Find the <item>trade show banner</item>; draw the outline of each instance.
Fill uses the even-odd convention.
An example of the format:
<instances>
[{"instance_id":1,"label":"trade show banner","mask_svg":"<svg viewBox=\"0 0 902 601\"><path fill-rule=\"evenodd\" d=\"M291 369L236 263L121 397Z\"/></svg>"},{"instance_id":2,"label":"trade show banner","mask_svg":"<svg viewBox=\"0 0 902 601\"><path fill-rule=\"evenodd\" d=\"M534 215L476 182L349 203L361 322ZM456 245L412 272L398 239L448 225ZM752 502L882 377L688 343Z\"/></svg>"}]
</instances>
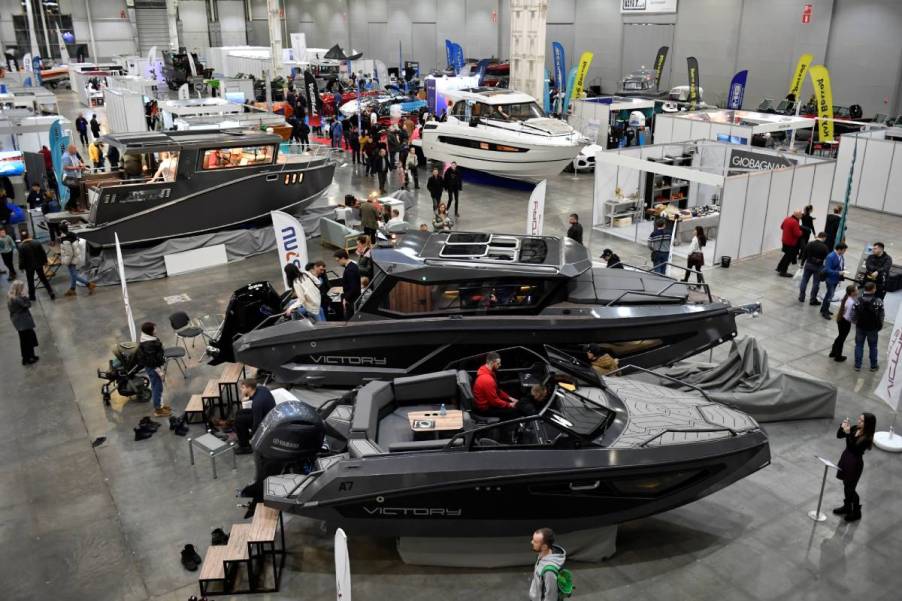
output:
<instances>
[{"instance_id":1,"label":"trade show banner","mask_svg":"<svg viewBox=\"0 0 902 601\"><path fill-rule=\"evenodd\" d=\"M813 59L813 55L806 53L799 58L791 83L789 91L787 95L792 95L797 100L799 100L799 94L804 83L805 77Z\"/></svg>"},{"instance_id":2,"label":"trade show banner","mask_svg":"<svg viewBox=\"0 0 902 601\"><path fill-rule=\"evenodd\" d=\"M57 35L58 43L61 56L61 64L67 65L71 62L70 58L68 54L66 43L63 36L58 26L56 30ZM155 46L151 49L155 51L156 47ZM151 65L153 61L151 58Z\"/></svg>"},{"instance_id":3,"label":"trade show banner","mask_svg":"<svg viewBox=\"0 0 902 601\"><path fill-rule=\"evenodd\" d=\"M477 87L482 85L486 70L488 66L492 61L491 59L481 59L478 64L476 69Z\"/></svg>"},{"instance_id":4,"label":"trade show banner","mask_svg":"<svg viewBox=\"0 0 902 601\"><path fill-rule=\"evenodd\" d=\"M49 135L49 142L58 198L61 207L65 207L69 198L69 189L63 185L63 180L62 157L69 142L69 136L62 136L62 130L59 120L55 120L50 126Z\"/></svg>"},{"instance_id":5,"label":"trade show banner","mask_svg":"<svg viewBox=\"0 0 902 601\"><path fill-rule=\"evenodd\" d=\"M390 79L387 68L384 62L380 60L374 60L374 69L378 83L379 83L380 87L383 87L390 84Z\"/></svg>"},{"instance_id":6,"label":"trade show banner","mask_svg":"<svg viewBox=\"0 0 902 601\"><path fill-rule=\"evenodd\" d=\"M687 57L688 77L689 90L688 93L688 100L690 104L690 108L694 110L697 106L699 99L699 83L698 62L696 57Z\"/></svg>"},{"instance_id":7,"label":"trade show banner","mask_svg":"<svg viewBox=\"0 0 902 601\"><path fill-rule=\"evenodd\" d=\"M334 538L334 552L337 601L352 601L351 582L351 577L347 537L343 529L337 528Z\"/></svg>"},{"instance_id":8,"label":"trade show banner","mask_svg":"<svg viewBox=\"0 0 902 601\"><path fill-rule=\"evenodd\" d=\"M35 86L38 87L42 86L41 67L42 58L36 55L32 59L32 63L34 75Z\"/></svg>"},{"instance_id":9,"label":"trade show banner","mask_svg":"<svg viewBox=\"0 0 902 601\"><path fill-rule=\"evenodd\" d=\"M454 68L454 50L453 43L449 39L445 39L445 43L447 66L452 69Z\"/></svg>"},{"instance_id":10,"label":"trade show banner","mask_svg":"<svg viewBox=\"0 0 902 601\"><path fill-rule=\"evenodd\" d=\"M727 108L733 110L738 110L742 108L748 73L748 70L743 70L736 73L730 85L728 96Z\"/></svg>"},{"instance_id":11,"label":"trade show banner","mask_svg":"<svg viewBox=\"0 0 902 601\"><path fill-rule=\"evenodd\" d=\"M279 262L284 284L287 290L288 284L284 269L289 263L297 266L299 270L303 271L308 261L308 256L305 232L302 225L293 215L280 211L272 211L271 215L279 256Z\"/></svg>"},{"instance_id":12,"label":"trade show banner","mask_svg":"<svg viewBox=\"0 0 902 601\"><path fill-rule=\"evenodd\" d=\"M623 14L645 14L668 13L677 13L678 0L621 0L620 12Z\"/></svg>"},{"instance_id":13,"label":"trade show banner","mask_svg":"<svg viewBox=\"0 0 902 601\"><path fill-rule=\"evenodd\" d=\"M568 73L566 89L568 92L564 95L562 107L562 111L563 119L567 115L571 97L571 93L575 86L577 67L573 66Z\"/></svg>"},{"instance_id":14,"label":"trade show banner","mask_svg":"<svg viewBox=\"0 0 902 601\"><path fill-rule=\"evenodd\" d=\"M308 123L312 124L318 124L318 120L320 116L321 104L318 88L315 78L311 71L308 68L304 73L304 83L307 100L308 110Z\"/></svg>"},{"instance_id":15,"label":"trade show banner","mask_svg":"<svg viewBox=\"0 0 902 601\"><path fill-rule=\"evenodd\" d=\"M114 234L117 262L118 269L121 285L122 295L130 334L132 342L137 343L137 333L128 293L126 276L123 258L117 232Z\"/></svg>"},{"instance_id":16,"label":"trade show banner","mask_svg":"<svg viewBox=\"0 0 902 601\"><path fill-rule=\"evenodd\" d=\"M575 100L581 98L585 94L584 87L585 82L591 62L594 56L592 52L582 52L578 66L576 77L573 88L571 92L571 98Z\"/></svg>"},{"instance_id":17,"label":"trade show banner","mask_svg":"<svg viewBox=\"0 0 902 601\"><path fill-rule=\"evenodd\" d=\"M558 91L565 91L566 81L565 77L566 71L566 57L563 45L559 42L552 42L553 64L555 85Z\"/></svg>"},{"instance_id":18,"label":"trade show banner","mask_svg":"<svg viewBox=\"0 0 902 601\"><path fill-rule=\"evenodd\" d=\"M752 171L769 171L786 167L790 167L797 164L797 160L788 158L787 157L732 148L729 163L729 170L728 175L736 175Z\"/></svg>"},{"instance_id":19,"label":"trade show banner","mask_svg":"<svg viewBox=\"0 0 902 601\"><path fill-rule=\"evenodd\" d=\"M544 209L547 180L542 180L534 189L531 194L528 205L528 209L526 235L539 236L543 234Z\"/></svg>"},{"instance_id":20,"label":"trade show banner","mask_svg":"<svg viewBox=\"0 0 902 601\"><path fill-rule=\"evenodd\" d=\"M550 72L546 67L544 70L543 87L543 109L546 114L551 113L551 97L550 76Z\"/></svg>"},{"instance_id":21,"label":"trade show banner","mask_svg":"<svg viewBox=\"0 0 902 601\"><path fill-rule=\"evenodd\" d=\"M874 393L890 405L895 411L899 411L902 400L902 303L900 305L895 318L893 329L889 337L889 342L886 359L886 367L882 378Z\"/></svg>"},{"instance_id":22,"label":"trade show banner","mask_svg":"<svg viewBox=\"0 0 902 601\"><path fill-rule=\"evenodd\" d=\"M654 68L656 76L656 83L655 81L656 88L659 88L663 73L663 69L666 62L667 54L669 50L669 46L662 46L658 51L655 59Z\"/></svg>"},{"instance_id":23,"label":"trade show banner","mask_svg":"<svg viewBox=\"0 0 902 601\"><path fill-rule=\"evenodd\" d=\"M809 70L814 88L818 114L818 121L819 141L824 142L834 142L833 104L831 87L829 73L826 67L822 65L813 65Z\"/></svg>"}]
</instances>

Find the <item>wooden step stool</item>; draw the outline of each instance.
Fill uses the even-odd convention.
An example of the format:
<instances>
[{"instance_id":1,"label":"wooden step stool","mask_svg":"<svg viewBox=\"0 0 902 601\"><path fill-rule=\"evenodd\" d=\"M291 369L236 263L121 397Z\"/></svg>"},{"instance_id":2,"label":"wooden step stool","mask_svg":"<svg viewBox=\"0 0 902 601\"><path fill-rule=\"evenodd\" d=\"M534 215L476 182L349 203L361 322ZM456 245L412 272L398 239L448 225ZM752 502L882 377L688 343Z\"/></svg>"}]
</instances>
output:
<instances>
[{"instance_id":1,"label":"wooden step stool","mask_svg":"<svg viewBox=\"0 0 902 601\"><path fill-rule=\"evenodd\" d=\"M214 407L218 406L220 411L220 418L226 419L225 405L220 394L218 379L209 379L201 395L202 404L208 420L212 419L212 411Z\"/></svg>"},{"instance_id":2,"label":"wooden step stool","mask_svg":"<svg viewBox=\"0 0 902 601\"><path fill-rule=\"evenodd\" d=\"M248 543L251 551L252 561L258 563L253 572L259 581L254 583L256 592L278 592L286 555L282 512L259 503L255 507L255 511L251 524L251 532L248 539ZM271 559L273 570L273 585L270 589L264 586L264 571L266 559Z\"/></svg>"},{"instance_id":3,"label":"wooden step stool","mask_svg":"<svg viewBox=\"0 0 902 601\"><path fill-rule=\"evenodd\" d=\"M208 426L207 416L202 398L200 394L193 394L190 398L184 410L185 424L197 423L203 423ZM200 422L194 420L199 416L200 418Z\"/></svg>"}]
</instances>

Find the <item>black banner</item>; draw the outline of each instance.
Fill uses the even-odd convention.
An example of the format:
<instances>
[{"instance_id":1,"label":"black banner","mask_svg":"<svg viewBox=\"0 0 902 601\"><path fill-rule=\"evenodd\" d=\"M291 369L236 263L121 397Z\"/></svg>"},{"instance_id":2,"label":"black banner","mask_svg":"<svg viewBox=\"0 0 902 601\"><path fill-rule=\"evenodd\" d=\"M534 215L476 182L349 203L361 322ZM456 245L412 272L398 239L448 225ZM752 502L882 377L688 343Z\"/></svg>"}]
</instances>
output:
<instances>
[{"instance_id":1,"label":"black banner","mask_svg":"<svg viewBox=\"0 0 902 601\"><path fill-rule=\"evenodd\" d=\"M656 77L655 85L658 89L660 86L664 66L666 62L667 54L669 50L669 46L662 46L658 51L655 59L654 66Z\"/></svg>"},{"instance_id":2,"label":"black banner","mask_svg":"<svg viewBox=\"0 0 902 601\"><path fill-rule=\"evenodd\" d=\"M315 77L309 69L304 71L304 83L309 115L311 117L318 117L321 113L322 105Z\"/></svg>"},{"instance_id":3,"label":"black banner","mask_svg":"<svg viewBox=\"0 0 902 601\"><path fill-rule=\"evenodd\" d=\"M687 57L688 77L689 92L688 96L688 100L690 104L690 108L693 110L697 107L699 99L699 75L698 62L695 57Z\"/></svg>"},{"instance_id":4,"label":"black banner","mask_svg":"<svg viewBox=\"0 0 902 601\"><path fill-rule=\"evenodd\" d=\"M738 175L753 170L763 171L789 167L797 164L797 160L775 155L738 149L739 148L733 148L730 155L728 175Z\"/></svg>"}]
</instances>

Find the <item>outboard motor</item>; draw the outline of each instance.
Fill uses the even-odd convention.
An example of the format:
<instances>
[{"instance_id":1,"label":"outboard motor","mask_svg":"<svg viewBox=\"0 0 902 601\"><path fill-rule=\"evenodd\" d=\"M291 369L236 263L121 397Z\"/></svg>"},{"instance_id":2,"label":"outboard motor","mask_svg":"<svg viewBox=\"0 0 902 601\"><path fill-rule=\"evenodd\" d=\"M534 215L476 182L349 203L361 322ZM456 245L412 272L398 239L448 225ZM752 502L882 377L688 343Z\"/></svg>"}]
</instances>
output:
<instances>
[{"instance_id":1,"label":"outboard motor","mask_svg":"<svg viewBox=\"0 0 902 601\"><path fill-rule=\"evenodd\" d=\"M263 484L266 477L292 471L303 473L306 465L313 460L322 448L326 430L323 420L313 407L301 401L286 401L275 406L267 415L257 429L251 441L253 449L256 469L254 482L243 489L240 496L252 498L250 514L252 514L253 504L261 500L263 495Z\"/></svg>"},{"instance_id":2,"label":"outboard motor","mask_svg":"<svg viewBox=\"0 0 902 601\"><path fill-rule=\"evenodd\" d=\"M208 346L208 353L212 358L210 365L217 365L223 362L234 362L235 358L232 343L237 336L250 332L271 316L280 313L281 297L267 280L249 284L235 291L228 304L223 322L220 327L215 340L211 340Z\"/></svg>"}]
</instances>

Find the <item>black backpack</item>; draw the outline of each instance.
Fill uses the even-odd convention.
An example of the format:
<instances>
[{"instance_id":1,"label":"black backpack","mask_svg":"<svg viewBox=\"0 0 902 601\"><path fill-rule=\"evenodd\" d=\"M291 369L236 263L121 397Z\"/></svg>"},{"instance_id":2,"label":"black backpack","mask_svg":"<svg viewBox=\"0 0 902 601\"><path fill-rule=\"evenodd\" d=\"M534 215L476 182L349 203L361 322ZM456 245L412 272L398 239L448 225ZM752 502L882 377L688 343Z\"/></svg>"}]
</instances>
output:
<instances>
[{"instance_id":1,"label":"black backpack","mask_svg":"<svg viewBox=\"0 0 902 601\"><path fill-rule=\"evenodd\" d=\"M883 303L879 298L873 297L867 299L862 297L858 302L855 308L855 322L857 326L863 330L870 331L879 331L883 326L885 314Z\"/></svg>"}]
</instances>

